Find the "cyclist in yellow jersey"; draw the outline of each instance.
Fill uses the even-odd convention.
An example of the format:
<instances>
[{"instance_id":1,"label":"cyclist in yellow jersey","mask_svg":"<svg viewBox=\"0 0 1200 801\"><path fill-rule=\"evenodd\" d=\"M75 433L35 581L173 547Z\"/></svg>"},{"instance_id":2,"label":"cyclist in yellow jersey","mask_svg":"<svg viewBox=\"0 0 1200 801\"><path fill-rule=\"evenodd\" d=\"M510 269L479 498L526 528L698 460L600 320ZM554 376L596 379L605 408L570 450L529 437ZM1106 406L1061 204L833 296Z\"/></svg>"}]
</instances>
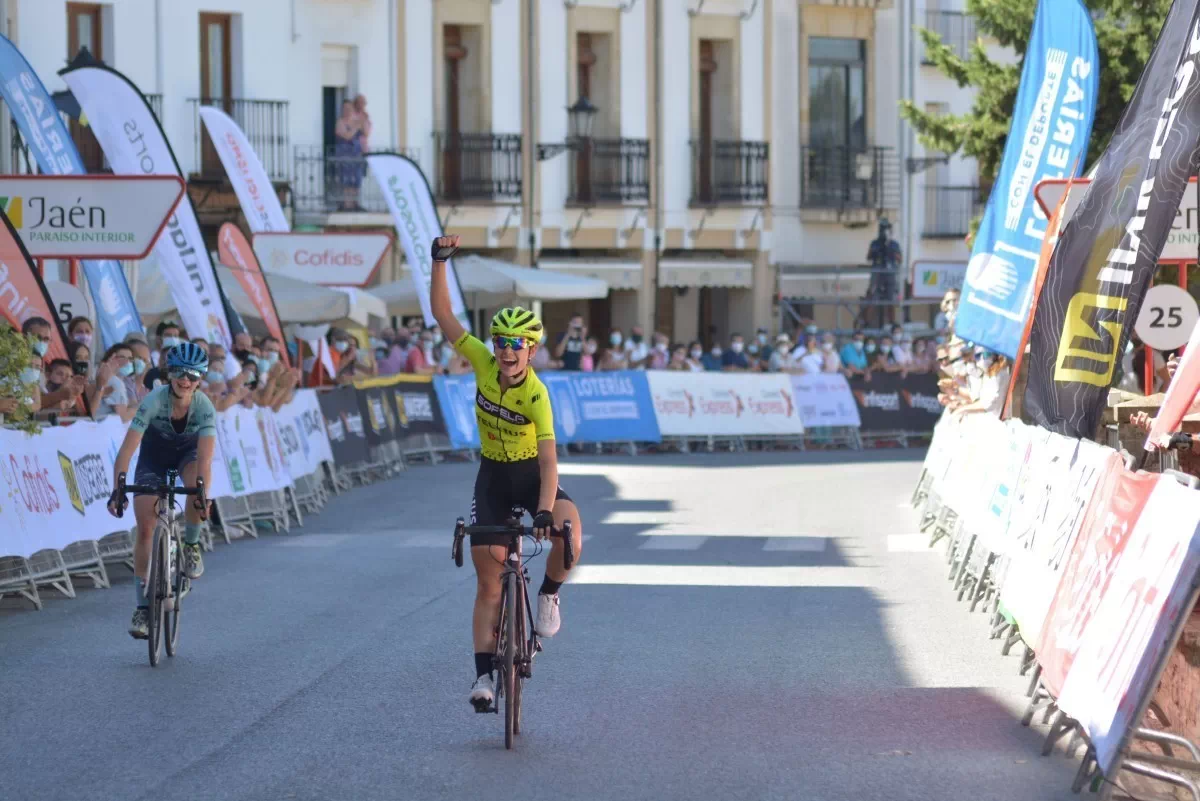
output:
<instances>
[{"instance_id":1,"label":"cyclist in yellow jersey","mask_svg":"<svg viewBox=\"0 0 1200 801\"><path fill-rule=\"evenodd\" d=\"M431 246L432 268L430 298L433 315L449 341L474 369L477 384L476 413L481 445L481 458L472 501L471 524L485 526L502 525L516 506L532 514L534 535L541 539L549 536L551 527L561 528L566 519L571 521L575 565L581 552L582 526L577 507L559 486L551 404L545 387L529 364L542 336L542 322L530 311L518 307L501 309L493 318L490 329L495 354L463 328L453 312L444 266L457 250L459 236L446 236L435 239ZM499 620L505 536L472 535L471 553L478 580L473 620L476 679L470 694L471 705L489 707L494 701L492 658L495 651L494 632ZM569 574L563 563L564 548L561 539L553 539L538 600L535 627L541 637L550 638L560 629L559 590Z\"/></svg>"}]
</instances>

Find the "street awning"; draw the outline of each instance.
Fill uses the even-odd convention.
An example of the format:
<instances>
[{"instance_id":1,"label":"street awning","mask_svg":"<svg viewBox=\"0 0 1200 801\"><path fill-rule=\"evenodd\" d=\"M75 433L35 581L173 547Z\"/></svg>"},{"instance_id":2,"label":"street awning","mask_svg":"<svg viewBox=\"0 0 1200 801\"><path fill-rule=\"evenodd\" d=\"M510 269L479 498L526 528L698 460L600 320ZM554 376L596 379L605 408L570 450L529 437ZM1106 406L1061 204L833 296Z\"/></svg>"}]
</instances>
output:
<instances>
[{"instance_id":1,"label":"street awning","mask_svg":"<svg viewBox=\"0 0 1200 801\"><path fill-rule=\"evenodd\" d=\"M867 292L870 281L870 272L866 270L856 271L824 270L816 269L793 272L785 272L780 275L780 295L786 298L806 298L816 300L861 299Z\"/></svg>"},{"instance_id":2,"label":"street awning","mask_svg":"<svg viewBox=\"0 0 1200 801\"><path fill-rule=\"evenodd\" d=\"M639 290L642 285L642 266L641 262L622 261L582 260L539 260L538 265L539 269L592 278L605 281L611 290Z\"/></svg>"},{"instance_id":3,"label":"street awning","mask_svg":"<svg viewBox=\"0 0 1200 801\"><path fill-rule=\"evenodd\" d=\"M475 255L454 259L454 265L468 306L472 308L492 308L525 299L547 301L603 298L608 294L609 286L599 279L541 269L534 269ZM370 293L385 303L389 314L397 316L420 313L420 307L414 284L410 276L405 276L399 280L371 288Z\"/></svg>"},{"instance_id":4,"label":"street awning","mask_svg":"<svg viewBox=\"0 0 1200 801\"><path fill-rule=\"evenodd\" d=\"M752 286L752 262L743 260L692 260L662 259L659 266L660 271L659 286L677 287L733 287L748 288Z\"/></svg>"},{"instance_id":5,"label":"street awning","mask_svg":"<svg viewBox=\"0 0 1200 801\"><path fill-rule=\"evenodd\" d=\"M384 304L369 293L355 288L325 287L275 274L267 274L268 284L282 322L307 324L335 322L349 320L364 327L369 325L371 317L383 319L387 313ZM137 287L136 302L140 313L150 317L175 316L177 307L161 271L155 269L141 271ZM259 320L261 316L232 271L226 267L218 265L216 269L222 288L236 310L244 317Z\"/></svg>"}]
</instances>

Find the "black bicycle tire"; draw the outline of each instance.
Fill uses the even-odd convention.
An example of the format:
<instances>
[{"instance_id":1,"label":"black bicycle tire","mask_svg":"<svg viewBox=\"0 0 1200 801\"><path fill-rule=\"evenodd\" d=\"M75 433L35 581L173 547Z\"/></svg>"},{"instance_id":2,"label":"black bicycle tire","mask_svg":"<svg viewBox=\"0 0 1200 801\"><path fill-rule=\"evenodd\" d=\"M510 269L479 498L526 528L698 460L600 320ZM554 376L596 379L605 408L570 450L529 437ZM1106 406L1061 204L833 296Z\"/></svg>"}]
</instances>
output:
<instances>
[{"instance_id":1,"label":"black bicycle tire","mask_svg":"<svg viewBox=\"0 0 1200 801\"><path fill-rule=\"evenodd\" d=\"M162 546L163 538L160 524L156 524L151 555L151 564L147 589L149 597L148 645L150 665L155 668L159 663L161 658L163 611L163 596L161 584L165 567L162 556Z\"/></svg>"},{"instance_id":2,"label":"black bicycle tire","mask_svg":"<svg viewBox=\"0 0 1200 801\"><path fill-rule=\"evenodd\" d=\"M165 609L166 623L166 632L165 636L167 656L172 658L176 655L178 647L179 621L181 610L181 590L184 579L183 575L184 555L180 540L172 529L171 538L176 546L176 554L174 575L168 576L168 583L172 588L173 602Z\"/></svg>"},{"instance_id":3,"label":"black bicycle tire","mask_svg":"<svg viewBox=\"0 0 1200 801\"><path fill-rule=\"evenodd\" d=\"M505 748L511 750L513 747L514 729L517 702L515 686L517 679L515 661L517 647L516 642L516 620L518 595L517 594L517 576L514 571L506 574L505 613L506 618L504 622L506 639L501 667L505 710Z\"/></svg>"},{"instance_id":4,"label":"black bicycle tire","mask_svg":"<svg viewBox=\"0 0 1200 801\"><path fill-rule=\"evenodd\" d=\"M514 666L513 693L514 719L514 735L520 735L521 731L522 711L521 705L524 679L523 672L525 661L529 656L528 649L528 643L525 629L526 623L526 616L524 612L527 603L526 598L527 589L524 585L524 581L518 581L516 585L518 589L518 601L515 605L522 613L517 615L515 640L518 649L516 655L520 662L520 666Z\"/></svg>"}]
</instances>

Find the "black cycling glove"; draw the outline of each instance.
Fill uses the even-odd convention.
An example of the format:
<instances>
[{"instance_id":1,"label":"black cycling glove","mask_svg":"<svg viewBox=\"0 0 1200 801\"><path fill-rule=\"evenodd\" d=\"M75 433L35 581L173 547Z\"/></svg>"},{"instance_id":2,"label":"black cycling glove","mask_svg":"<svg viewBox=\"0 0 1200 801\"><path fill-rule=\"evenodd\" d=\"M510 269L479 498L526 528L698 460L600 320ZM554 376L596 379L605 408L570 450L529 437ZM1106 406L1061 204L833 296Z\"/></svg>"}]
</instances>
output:
<instances>
[{"instance_id":1,"label":"black cycling glove","mask_svg":"<svg viewBox=\"0 0 1200 801\"><path fill-rule=\"evenodd\" d=\"M439 261L443 262L447 261L457 253L458 249L456 246L439 246L435 239L431 244L431 257L433 261Z\"/></svg>"},{"instance_id":2,"label":"black cycling glove","mask_svg":"<svg viewBox=\"0 0 1200 801\"><path fill-rule=\"evenodd\" d=\"M537 513L533 518L533 529L551 529L554 525L554 519L552 511L542 510Z\"/></svg>"}]
</instances>

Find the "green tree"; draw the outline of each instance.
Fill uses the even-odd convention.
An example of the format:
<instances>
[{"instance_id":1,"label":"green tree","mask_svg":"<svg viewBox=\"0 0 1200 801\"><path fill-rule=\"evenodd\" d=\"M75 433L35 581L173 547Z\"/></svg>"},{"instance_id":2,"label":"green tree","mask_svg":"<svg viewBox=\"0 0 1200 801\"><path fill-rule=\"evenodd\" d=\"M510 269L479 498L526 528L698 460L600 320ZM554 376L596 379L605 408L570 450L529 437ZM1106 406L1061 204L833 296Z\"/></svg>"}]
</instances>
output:
<instances>
[{"instance_id":1,"label":"green tree","mask_svg":"<svg viewBox=\"0 0 1200 801\"><path fill-rule=\"evenodd\" d=\"M960 58L934 31L918 29L926 50L926 60L962 87L973 87L976 92L971 112L960 115L931 115L908 101L901 101L901 116L915 128L920 142L928 149L974 157L978 162L982 181L989 185L995 178L1009 131L1025 53L1038 0L967 0L967 13L974 18L979 36L989 37L1018 55L1017 64L1001 64L989 58L980 39L972 45L968 59ZM1088 169L1103 152L1145 66L1171 5L1171 0L1083 0L1091 12L1096 32L1100 75L1099 96L1084 169Z\"/></svg>"},{"instance_id":2,"label":"green tree","mask_svg":"<svg viewBox=\"0 0 1200 801\"><path fill-rule=\"evenodd\" d=\"M33 358L32 339L24 336L6 325L0 324L0 397L16 398L18 404L16 409L3 417L3 424L8 427L34 434L41 433L41 428L34 418L36 411L32 406L29 389L21 379L21 372L31 364Z\"/></svg>"}]
</instances>

